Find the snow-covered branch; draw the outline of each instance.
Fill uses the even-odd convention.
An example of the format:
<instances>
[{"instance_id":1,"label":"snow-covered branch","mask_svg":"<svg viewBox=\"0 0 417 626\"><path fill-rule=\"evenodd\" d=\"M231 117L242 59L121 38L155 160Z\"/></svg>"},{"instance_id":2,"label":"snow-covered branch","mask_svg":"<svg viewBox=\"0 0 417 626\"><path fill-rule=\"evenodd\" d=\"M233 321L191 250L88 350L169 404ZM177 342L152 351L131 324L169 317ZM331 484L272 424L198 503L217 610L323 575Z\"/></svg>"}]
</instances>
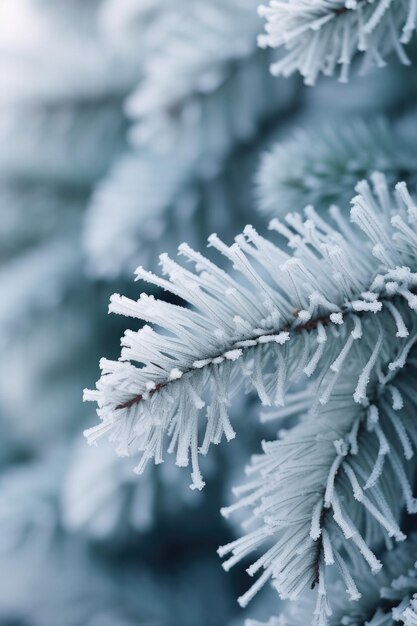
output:
<instances>
[{"instance_id":1,"label":"snow-covered branch","mask_svg":"<svg viewBox=\"0 0 417 626\"><path fill-rule=\"evenodd\" d=\"M359 54L362 58L362 72L374 65L381 67L385 66L385 56L394 51L404 65L410 63L404 48L410 41L416 27L417 19L417 0L270 0L269 5L262 5L259 9L260 15L266 19L266 33L259 37L259 46L283 49L284 55L270 67L274 75L288 76L298 71L304 78L306 84L313 85L316 81L319 74L332 75L340 68L340 80L345 83L348 79L351 65L354 57Z\"/></svg>"},{"instance_id":2,"label":"snow-covered branch","mask_svg":"<svg viewBox=\"0 0 417 626\"><path fill-rule=\"evenodd\" d=\"M274 220L270 227L288 238L293 253L289 254L262 237L249 226L230 248L213 235L208 241L229 259L238 273L237 277L229 275L186 245L180 246L180 254L196 265L195 273L162 254L163 279L139 267L137 274L139 278L166 290L193 307L169 303L144 294L136 302L115 294L109 310L145 321L147 325L137 332L127 331L122 341L123 348L120 361L101 360L102 376L95 391L85 391L85 399L98 402L101 423L86 433L91 443L106 432L116 441L121 455L140 450L143 454L137 469L141 472L150 458L162 463L165 436L170 439L169 451L175 451L178 465L188 465L191 456L194 488L204 485L198 466L198 452L206 454L211 443L219 443L224 434L228 440L235 436L227 411L231 396L243 382L255 388L264 405L284 404L286 387L301 374L317 377L317 396L323 406L331 398L334 387L348 359L357 351L364 357L357 371L353 399L358 404L369 403L368 388L372 375L385 365L387 379L404 365L415 340L407 326L407 311L417 309L415 262L417 245L415 229L416 209L404 183L397 184L395 196L391 196L383 176L374 174L375 194L366 181L358 184L359 195L352 200L351 220L357 225L353 228L337 210L332 213L338 231L308 207L306 222L297 214L287 216L288 226ZM203 440L199 440L200 424L199 415L205 406L206 418ZM372 343L361 327L365 324L377 330ZM391 316L393 324L382 324L380 314Z\"/></svg>"}]
</instances>

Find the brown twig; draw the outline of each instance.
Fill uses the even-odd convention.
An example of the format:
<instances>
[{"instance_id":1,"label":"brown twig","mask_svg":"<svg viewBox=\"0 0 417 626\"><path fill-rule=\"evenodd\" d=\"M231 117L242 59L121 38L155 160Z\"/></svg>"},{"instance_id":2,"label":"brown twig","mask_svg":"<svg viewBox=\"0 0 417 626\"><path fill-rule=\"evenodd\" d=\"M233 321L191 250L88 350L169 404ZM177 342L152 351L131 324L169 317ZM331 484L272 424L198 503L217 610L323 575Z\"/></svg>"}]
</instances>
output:
<instances>
[{"instance_id":1,"label":"brown twig","mask_svg":"<svg viewBox=\"0 0 417 626\"><path fill-rule=\"evenodd\" d=\"M334 13L338 16L339 16L348 12L349 9L348 9L344 6L335 10Z\"/></svg>"},{"instance_id":2,"label":"brown twig","mask_svg":"<svg viewBox=\"0 0 417 626\"><path fill-rule=\"evenodd\" d=\"M320 564L320 560L323 547L322 533L317 541L316 556L313 563L313 568L314 578L311 585L311 590L313 590L320 581L320 572L319 568ZM322 530L324 525L327 513L330 509L327 509L323 505L321 512L319 525Z\"/></svg>"},{"instance_id":3,"label":"brown twig","mask_svg":"<svg viewBox=\"0 0 417 626\"><path fill-rule=\"evenodd\" d=\"M330 316L324 316L312 319L294 328L290 323L280 329L272 331L269 333L261 334L248 338L252 340L257 340L263 337L271 336L283 332L288 332L292 331L298 334L305 330L310 331L316 329L318 324L320 323L325 326L330 323ZM139 404L143 399L143 394L138 394L129 400L117 406L115 410L132 408L135 404ZM149 391L149 396L152 396L155 392L159 391L168 385L173 381L168 381L164 383L158 383L153 390ZM188 368L182 372L184 375L194 371L193 368ZM294 309L293 313L295 318L297 319L299 315L299 309Z\"/></svg>"}]
</instances>

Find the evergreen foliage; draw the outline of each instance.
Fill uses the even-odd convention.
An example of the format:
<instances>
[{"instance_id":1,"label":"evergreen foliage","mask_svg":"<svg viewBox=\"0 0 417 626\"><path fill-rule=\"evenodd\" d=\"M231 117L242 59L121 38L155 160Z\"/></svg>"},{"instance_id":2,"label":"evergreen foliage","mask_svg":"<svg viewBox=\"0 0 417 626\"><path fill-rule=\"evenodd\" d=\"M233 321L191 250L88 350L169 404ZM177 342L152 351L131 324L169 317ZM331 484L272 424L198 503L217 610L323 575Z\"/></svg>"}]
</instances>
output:
<instances>
[{"instance_id":1,"label":"evergreen foliage","mask_svg":"<svg viewBox=\"0 0 417 626\"><path fill-rule=\"evenodd\" d=\"M127 100L126 110L133 123L130 131L131 149L117 163L94 195L85 222L85 246L93 274L111 277L134 270L139 258L148 265L153 264L158 251L156 246L166 241L166 247L174 250L186 233L188 241L199 245L217 224L232 234L238 222L243 225L249 216L248 208L240 218L241 206L236 205L237 187L225 195L225 177L222 173L241 148L257 140L263 126L276 119L294 103L297 90L294 83L278 83L269 76L267 55L256 47L257 22L253 18L257 2L253 0L233 0L226 3L219 1L209 3L186 1L172 13L159 19L153 28L164 33L163 42L156 52L145 58L143 69L144 79ZM115 223L113 217L116 202L119 219ZM245 97L250 88L251 98Z\"/></svg>"},{"instance_id":2,"label":"evergreen foliage","mask_svg":"<svg viewBox=\"0 0 417 626\"><path fill-rule=\"evenodd\" d=\"M417 0L271 0L259 8L257 0L16 0L0 5L0 348L0 573L0 626L330 626L417 626L416 446L417 304L417 199L415 43ZM99 421L95 426L92 404L81 404L81 388L93 382L100 353L101 378L83 398L96 404ZM134 268L142 293L130 281ZM110 298L110 318L102 310Z\"/></svg>"},{"instance_id":3,"label":"evergreen foliage","mask_svg":"<svg viewBox=\"0 0 417 626\"><path fill-rule=\"evenodd\" d=\"M292 137L286 141L278 142L263 156L257 177L257 190L260 210L268 216L284 216L290 212L302 209L311 203L317 211L324 212L333 204L343 207L347 205L351 197L352 191L357 181L371 176L374 171L383 172L386 178L393 185L400 179L406 181L413 192L417 181L414 146L415 119L414 114L410 120L406 118L393 128L385 119L381 118L376 121L358 119L350 121L349 125L336 128L336 124L329 124L318 129L311 128L301 129ZM401 132L400 127L407 123L408 133Z\"/></svg>"},{"instance_id":4,"label":"evergreen foliage","mask_svg":"<svg viewBox=\"0 0 417 626\"><path fill-rule=\"evenodd\" d=\"M86 391L84 399L97 401L101 423L86 433L91 443L106 432L117 443L119 455L127 455L137 450L143 452L136 471L141 474L150 458L161 464L165 439L179 466L192 466L192 488L204 487L197 456L208 452L211 443L236 437L228 416L229 398L243 382L255 389L263 405L284 406L287 388L303 375L313 380L309 414L281 440L264 444L264 456L255 457L250 483L237 491L243 496L239 505L250 507L249 526L258 523L247 535L220 549L220 555L233 555L224 563L227 569L266 543L266 552L247 570L252 575L262 572L253 587L239 600L243 607L271 576L282 599L297 599L306 588L318 586L315 624L325 624L331 609L327 595L325 569L336 562L350 598L357 601L361 596L344 554L349 539L375 574L383 566L371 548L386 537L402 541L406 538L399 525L402 508L412 515L417 509L408 476L417 433L412 420L415 397L412 389L417 301L415 293L416 223L417 209L404 182L397 183L392 194L382 173L374 173L371 186L365 181L358 182L348 221L336 206L331 212L332 222L323 220L310 205L305 210L305 219L299 214L288 214L284 224L275 218L269 226L289 241L289 254L248 226L229 248L214 234L208 241L232 262L241 279L229 275L186 245L180 246L180 254L197 266L194 273L164 255L160 258L165 279L139 268L136 276L169 292L192 305L191 309L143 295L136 301L114 295L109 311L141 319L147 323L139 332L126 331L120 361L101 360L102 376L95 391ZM201 425L200 412L206 407L205 423ZM227 516L236 506L223 510Z\"/></svg>"},{"instance_id":5,"label":"evergreen foliage","mask_svg":"<svg viewBox=\"0 0 417 626\"><path fill-rule=\"evenodd\" d=\"M385 64L385 56L394 51L403 64L411 63L403 46L409 43L415 31L417 19L417 6L415 0L319 0L312 2L308 0L271 0L267 6L262 5L259 9L260 15L266 19L266 33L259 37L260 47L285 48L285 54L271 66L272 74L288 76L297 71L303 76L306 84L314 85L319 74L332 75L340 68L340 82L347 82L351 64L356 53L361 56L361 71L366 72L372 64L382 68Z\"/></svg>"}]
</instances>

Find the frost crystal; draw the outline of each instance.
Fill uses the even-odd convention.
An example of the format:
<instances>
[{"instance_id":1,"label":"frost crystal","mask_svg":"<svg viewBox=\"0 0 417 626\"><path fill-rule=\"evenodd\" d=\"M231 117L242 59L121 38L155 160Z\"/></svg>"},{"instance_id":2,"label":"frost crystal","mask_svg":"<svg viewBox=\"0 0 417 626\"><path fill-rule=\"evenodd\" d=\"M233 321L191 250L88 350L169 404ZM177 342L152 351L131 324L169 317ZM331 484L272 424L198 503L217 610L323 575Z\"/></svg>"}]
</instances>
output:
<instances>
[{"instance_id":1,"label":"frost crystal","mask_svg":"<svg viewBox=\"0 0 417 626\"><path fill-rule=\"evenodd\" d=\"M339 76L342 83L348 80L351 63L356 54L362 55L362 71L366 71L372 65L383 67L388 53L394 51L404 65L410 63L404 48L410 41L416 27L417 19L417 0L270 0L269 5L260 5L259 14L266 19L266 33L259 37L260 47L284 48L285 54L271 66L272 73L276 75L288 76L297 71L303 76L306 84L313 85L319 74L332 75L340 68Z\"/></svg>"}]
</instances>

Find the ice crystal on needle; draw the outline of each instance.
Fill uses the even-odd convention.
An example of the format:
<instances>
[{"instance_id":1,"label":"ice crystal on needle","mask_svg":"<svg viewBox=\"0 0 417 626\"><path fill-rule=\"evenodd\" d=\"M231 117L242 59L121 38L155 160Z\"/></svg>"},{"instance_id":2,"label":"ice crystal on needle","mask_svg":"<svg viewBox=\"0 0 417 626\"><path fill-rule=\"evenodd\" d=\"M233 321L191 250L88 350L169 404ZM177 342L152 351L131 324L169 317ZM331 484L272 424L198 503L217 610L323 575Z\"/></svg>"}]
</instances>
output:
<instances>
[{"instance_id":1,"label":"ice crystal on needle","mask_svg":"<svg viewBox=\"0 0 417 626\"><path fill-rule=\"evenodd\" d=\"M118 295L112 297L110 311L140 319L147 323L140 331L126 331L120 361L101 360L102 376L95 391L85 391L85 399L97 401L101 423L86 433L91 443L106 432L117 442L119 454L142 451L139 473L151 457L159 464L163 459L164 439L169 438L168 450L176 453L177 465L184 466L191 462L194 487L202 488L203 482L198 466L198 453L206 454L211 443L218 443L224 434L230 440L235 434L228 417L229 398L243 380L254 387L264 405L284 403L287 386L302 373L318 380L318 396L322 405L328 402L347 357L359 350L361 359L352 391L353 401L358 404L369 403L368 390L371 377L385 365L388 378L403 366L415 340L406 324L406 312L417 308L417 296L413 293L416 277L414 271L417 236L414 229L417 210L404 184L398 183L394 196L390 194L383 177L377 173L373 176L374 194L367 182L359 182L351 211L352 227L336 208L332 217L339 230L321 219L310 206L306 210L306 220L297 214L288 214L286 225L274 219L270 227L288 238L292 253L287 253L248 227L229 248L214 234L208 242L229 258L240 277L232 277L186 245L180 246L180 254L196 265L195 273L162 254L161 263L165 277L159 277L139 267L137 277L168 291L193 307L165 302L143 293L137 302ZM374 330L373 340L361 329L370 319ZM390 315L395 326L381 324L381 315ZM198 419L205 407L205 420Z\"/></svg>"},{"instance_id":2,"label":"ice crystal on needle","mask_svg":"<svg viewBox=\"0 0 417 626\"><path fill-rule=\"evenodd\" d=\"M269 5L260 5L259 14L266 19L266 33L259 37L260 47L283 48L285 51L281 58L271 66L272 74L288 76L297 71L303 76L306 84L313 85L319 74L332 75L340 68L340 81L347 82L351 64L357 54L362 55L362 69L366 71L371 65L384 66L387 54L394 51L404 65L410 63L404 48L409 42L415 30L417 21L417 0L270 0Z\"/></svg>"}]
</instances>

